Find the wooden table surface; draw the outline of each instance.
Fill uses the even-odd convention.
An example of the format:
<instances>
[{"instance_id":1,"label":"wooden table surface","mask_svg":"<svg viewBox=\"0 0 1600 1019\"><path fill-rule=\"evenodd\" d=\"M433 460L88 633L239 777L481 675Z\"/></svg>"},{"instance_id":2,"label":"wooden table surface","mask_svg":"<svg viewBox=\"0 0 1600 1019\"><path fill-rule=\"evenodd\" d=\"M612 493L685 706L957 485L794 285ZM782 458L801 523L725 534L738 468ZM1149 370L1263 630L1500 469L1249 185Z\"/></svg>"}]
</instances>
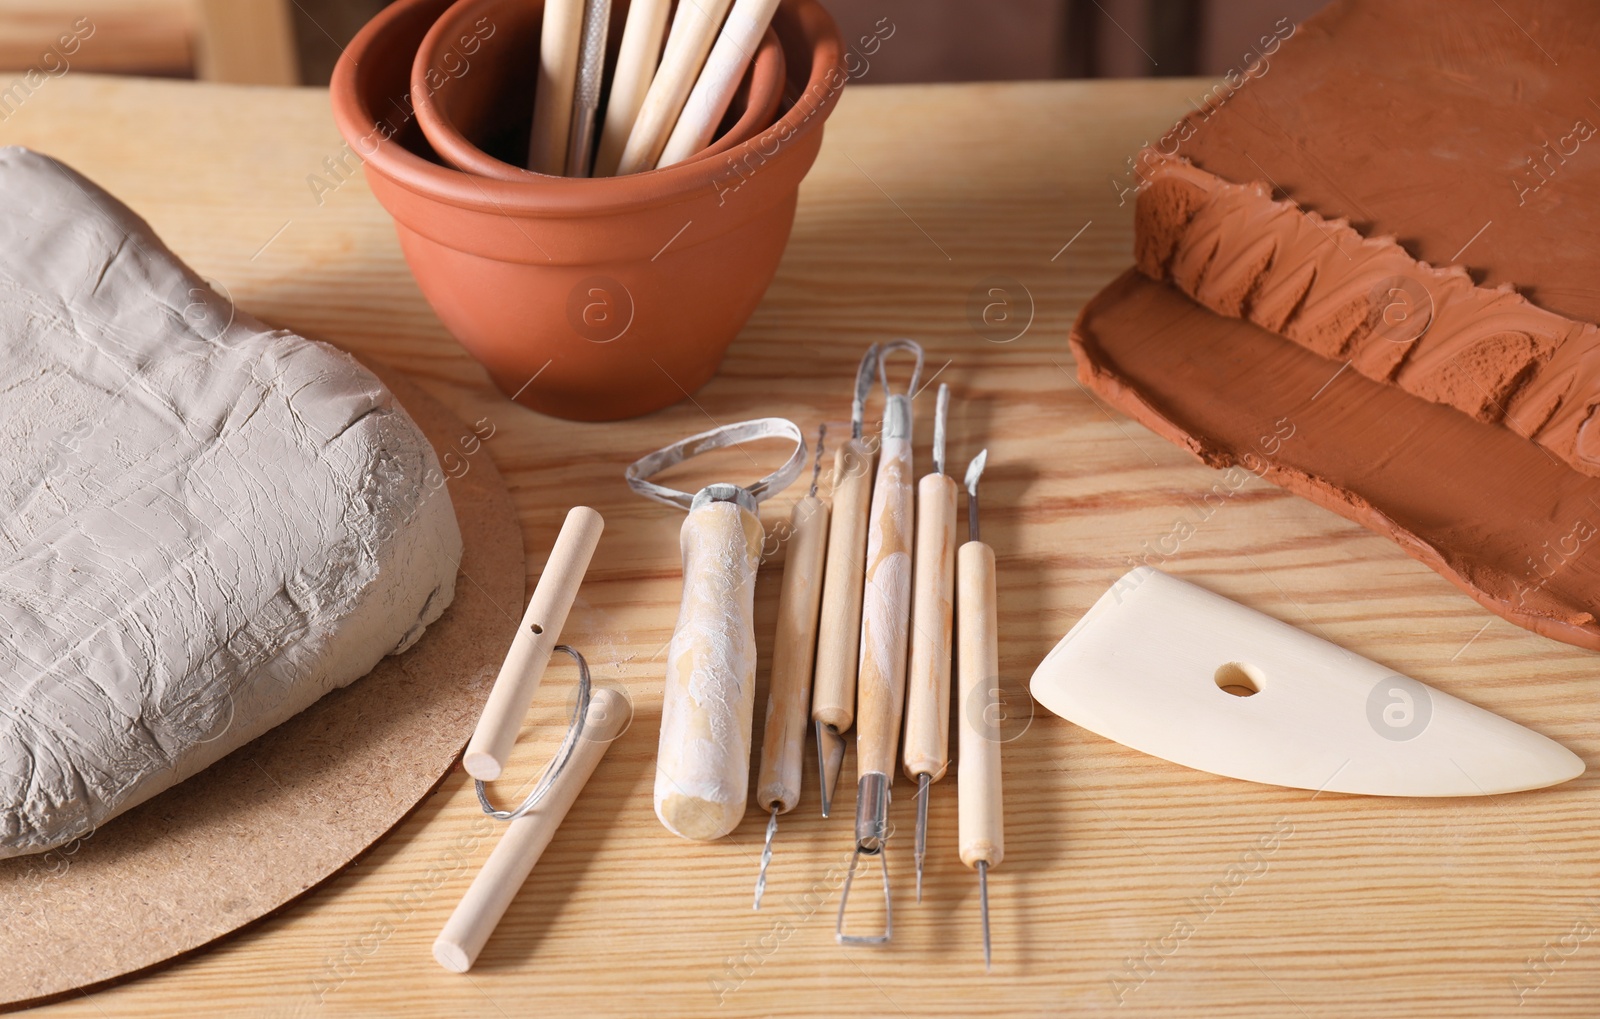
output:
<instances>
[{"instance_id":1,"label":"wooden table surface","mask_svg":"<svg viewBox=\"0 0 1600 1019\"><path fill-rule=\"evenodd\" d=\"M1037 661L1130 563L1140 557L1541 731L1595 760L1596 658L1498 620L1386 541L1252 477L1226 500L1201 501L1221 477L1098 403L1076 384L1065 333L1082 302L1131 262L1131 204L1119 208L1111 178L1205 89L1199 81L849 89L831 122L776 280L714 381L683 404L639 421L597 427L547 419L505 401L437 323L406 272L389 220L343 158L324 93L126 81L73 74L48 83L0 125L0 142L29 144L75 165L148 218L173 249L257 315L402 366L467 421L489 420L496 431L482 449L508 477L525 527L531 586L568 505L587 502L606 514L607 530L564 638L588 651L599 681L626 690L636 719L600 767L473 972L449 975L430 958L432 941L493 839L459 769L371 854L280 914L158 972L41 1010L57 1016L984 1015L1428 1016L1593 1015L1600 986L1600 856L1590 835L1600 800L1593 774L1553 790L1479 799L1383 800L1264 787L1189 771L1111 743L1042 712L1029 720L1023 691ZM678 514L626 491L623 465L672 437L752 415L787 413L807 429L847 418L852 365L869 341L915 336L953 392L951 462L990 448L983 523L999 560L1001 667L1015 707L1006 743L1007 857L991 879L996 966L983 973L975 877L955 857L955 783L934 786L926 902L912 901L909 785L897 784L894 944L843 949L832 938L838 886L851 841L853 762L832 821L819 817L814 783L781 825L764 911L749 908L765 817L753 810L731 837L702 846L666 834L650 809L662 666L679 594ZM526 780L553 746L574 674L553 664L513 768ZM779 570L770 568L757 592L763 697ZM1020 337L996 333L975 317L995 287L1010 301ZM926 465L932 399L919 400L918 457ZM785 517L798 485L762 508L769 525Z\"/></svg>"}]
</instances>

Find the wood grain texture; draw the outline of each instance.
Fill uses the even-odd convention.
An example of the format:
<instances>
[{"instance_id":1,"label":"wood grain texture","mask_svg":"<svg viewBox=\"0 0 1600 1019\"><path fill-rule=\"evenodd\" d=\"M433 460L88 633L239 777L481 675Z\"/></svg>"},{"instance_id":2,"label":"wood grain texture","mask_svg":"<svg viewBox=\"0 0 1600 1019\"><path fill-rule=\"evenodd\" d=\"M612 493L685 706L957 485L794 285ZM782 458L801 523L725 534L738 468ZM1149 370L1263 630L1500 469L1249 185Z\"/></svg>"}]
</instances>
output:
<instances>
[{"instance_id":1,"label":"wood grain texture","mask_svg":"<svg viewBox=\"0 0 1600 1019\"><path fill-rule=\"evenodd\" d=\"M303 902L168 970L44 1011L50 1016L443 1016L560 1015L1213 1016L1228 1019L1590 1016L1600 988L1600 870L1592 832L1600 793L1596 771L1560 788L1488 799L1381 800L1262 787L1190 771L1132 751L1027 708L1026 679L1048 649L1133 561L1148 561L1547 734L1596 762L1597 658L1507 625L1378 536L1253 478L1216 473L1097 403L1075 385L1065 334L1081 303L1131 263L1131 201L1120 208L1110 179L1210 86L1196 81L847 89L802 194L793 236L776 280L714 381L682 404L642 420L596 427L547 419L504 401L434 319L407 274L390 224L356 174L327 192L346 156L321 93L102 80L72 74L52 82L0 127L0 141L34 144L86 172L147 216L172 248L256 313L400 363L464 420L498 425L484 449L507 476L521 514L532 579L572 503L596 506L609 524L563 636L590 656L597 682L629 693L635 711L466 980L434 965L429 945L494 843L459 772L372 853ZM783 825L762 912L748 908L766 817L753 810L726 840L691 845L663 831L650 808L664 655L679 599L678 516L629 493L622 469L665 438L772 412L844 432L855 365L867 343L903 334L928 346L928 374L952 385L951 463L990 447L983 488L984 539L997 553L1006 807L1006 861L990 880L996 970L983 974L974 875L957 859L956 796L932 797L924 904L913 905L911 867L895 868L895 942L881 950L840 948L832 921L850 845L854 780L844 779L833 819L818 816L813 782ZM500 800L533 774L561 738L565 687L549 683L534 703ZM764 568L757 588L758 686L764 688L781 570ZM757 476L787 454L752 446L756 466L729 450L738 476ZM761 507L770 530L805 489L798 484ZM913 821L913 797L900 796L890 814L904 837ZM922 414L916 448L926 456L933 415Z\"/></svg>"}]
</instances>

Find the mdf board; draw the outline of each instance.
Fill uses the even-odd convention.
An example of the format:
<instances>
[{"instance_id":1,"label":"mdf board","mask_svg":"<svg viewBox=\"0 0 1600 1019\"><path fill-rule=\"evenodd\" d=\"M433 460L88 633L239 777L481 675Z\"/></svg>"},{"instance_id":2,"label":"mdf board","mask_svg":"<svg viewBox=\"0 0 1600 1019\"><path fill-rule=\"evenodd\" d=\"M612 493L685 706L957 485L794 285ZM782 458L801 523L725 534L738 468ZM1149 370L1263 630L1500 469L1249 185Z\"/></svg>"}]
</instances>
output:
<instances>
[{"instance_id":1,"label":"mdf board","mask_svg":"<svg viewBox=\"0 0 1600 1019\"><path fill-rule=\"evenodd\" d=\"M803 188L791 243L773 285L714 380L683 403L641 420L598 426L547 419L505 401L435 320L403 266L393 230L334 131L324 93L105 81L74 75L52 83L0 128L0 142L31 144L76 166L145 215L173 249L253 313L399 365L466 423L496 426L481 448L506 477L519 512L533 581L570 505L594 505L608 523L562 638L588 654L597 682L626 692L635 710L467 978L433 964L429 947L491 847L470 784L459 771L360 863L277 915L163 971L43 1010L47 1016L518 1015L536 1006L556 1015L1055 1015L1093 1013L1242 1017L1590 1016L1600 986L1594 772L1555 789L1486 798L1379 799L1265 787L1195 772L1130 750L1029 707L1027 677L1070 625L1134 563L1155 565L1551 737L1592 763L1600 749L1593 718L1600 691L1593 655L1525 632L1493 616L1382 538L1248 475L1210 471L1078 387L1065 336L1082 303L1132 263L1131 201L1119 207L1114 177L1210 86L1200 81L848 88ZM911 784L899 776L891 809L895 939L885 949L839 947L832 926L853 832L855 755L848 756L833 819L821 819L809 773L797 808L783 817L762 911L749 909L766 817L754 809L728 838L702 846L666 834L650 808L664 660L681 590L680 517L627 491L622 468L666 441L725 422L779 413L844 436L855 364L868 343L903 335L925 343L932 388L919 397L916 453L926 459L937 383L952 385L949 462L962 465L986 445L982 535L996 555L1007 855L990 879L995 972L983 973L975 877L958 859L955 784L933 786L924 903L913 902ZM564 732L567 686L546 680L510 765L512 786L531 778ZM758 701L763 704L784 552L778 542L757 583ZM806 489L799 483L760 507L770 532Z\"/></svg>"}]
</instances>

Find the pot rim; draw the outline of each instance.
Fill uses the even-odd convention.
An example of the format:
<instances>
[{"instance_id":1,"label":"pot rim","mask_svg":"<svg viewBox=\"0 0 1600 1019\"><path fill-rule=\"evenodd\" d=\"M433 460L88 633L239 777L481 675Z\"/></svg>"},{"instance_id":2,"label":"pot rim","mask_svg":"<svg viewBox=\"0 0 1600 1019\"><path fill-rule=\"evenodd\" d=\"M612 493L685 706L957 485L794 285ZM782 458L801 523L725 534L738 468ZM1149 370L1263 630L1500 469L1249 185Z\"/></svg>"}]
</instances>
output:
<instances>
[{"instance_id":1,"label":"pot rim","mask_svg":"<svg viewBox=\"0 0 1600 1019\"><path fill-rule=\"evenodd\" d=\"M483 7L500 0L456 0L430 28L417 51L411 68L410 85L417 122L437 154L454 168L489 179L526 182L565 179L563 175L544 174L502 160L488 153L463 134L437 101L437 91L427 88L425 74L435 63L430 59L449 45L451 37L460 32ZM729 130L689 157L685 162L714 157L759 134L767 126L757 122L775 115L788 81L783 49L774 29L769 24L758 44L754 57L742 78L748 77L751 85L745 110Z\"/></svg>"},{"instance_id":2,"label":"pot rim","mask_svg":"<svg viewBox=\"0 0 1600 1019\"><path fill-rule=\"evenodd\" d=\"M424 199L474 211L525 217L590 217L676 203L704 188L716 189L716 180L727 173L723 160L709 156L627 176L604 178L575 178L538 175L527 181L498 180L474 175L430 161L404 148L382 129L357 88L358 66L393 23L430 0L401 0L386 7L359 31L336 63L329 89L335 122L345 140L369 169L393 184ZM790 108L762 133L715 155L728 157L749 150L769 162L806 135L821 130L849 76L842 60L843 42L836 24L818 0L785 0L778 17L787 15L799 24L801 46L810 52L810 66L804 90Z\"/></svg>"}]
</instances>

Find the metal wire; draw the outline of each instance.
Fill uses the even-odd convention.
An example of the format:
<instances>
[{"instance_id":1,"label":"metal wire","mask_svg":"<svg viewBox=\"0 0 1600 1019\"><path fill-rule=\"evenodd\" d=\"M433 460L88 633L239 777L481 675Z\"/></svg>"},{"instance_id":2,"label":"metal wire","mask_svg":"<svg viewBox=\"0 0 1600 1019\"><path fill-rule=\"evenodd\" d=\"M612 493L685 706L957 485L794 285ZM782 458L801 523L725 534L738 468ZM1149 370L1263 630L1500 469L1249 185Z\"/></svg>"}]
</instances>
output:
<instances>
[{"instance_id":1,"label":"metal wire","mask_svg":"<svg viewBox=\"0 0 1600 1019\"><path fill-rule=\"evenodd\" d=\"M527 814L546 796L567 764L578 742L582 738L592 694L590 673L585 658L575 649L566 645L558 645L552 650L570 655L577 664L579 672L579 697L564 741L535 784L533 789L519 806L509 811L495 808L489 801L484 781L475 780L476 794L484 813L498 820L510 821Z\"/></svg>"},{"instance_id":2,"label":"metal wire","mask_svg":"<svg viewBox=\"0 0 1600 1019\"><path fill-rule=\"evenodd\" d=\"M890 355L899 351L904 351L915 355L915 364L905 392L906 396L914 396L918 389L918 385L924 364L924 351L920 344L910 339L899 339L880 345L877 350L877 366L880 383L886 395L891 393L887 376L887 362Z\"/></svg>"}]
</instances>

